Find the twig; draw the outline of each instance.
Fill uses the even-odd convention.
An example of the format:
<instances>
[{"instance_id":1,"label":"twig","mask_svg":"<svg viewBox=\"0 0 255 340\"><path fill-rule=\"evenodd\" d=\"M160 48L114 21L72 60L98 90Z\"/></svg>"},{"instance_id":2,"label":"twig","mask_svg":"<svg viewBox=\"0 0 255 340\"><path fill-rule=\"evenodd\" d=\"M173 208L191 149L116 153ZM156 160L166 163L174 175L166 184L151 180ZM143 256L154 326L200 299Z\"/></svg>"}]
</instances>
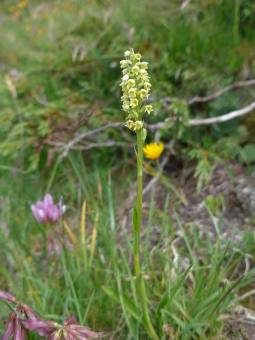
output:
<instances>
[{"instance_id":1,"label":"twig","mask_svg":"<svg viewBox=\"0 0 255 340\"><path fill-rule=\"evenodd\" d=\"M132 147L132 145L128 143L123 142L107 141L108 142L96 143L90 143L89 145L85 146L80 146L74 147L76 146L70 147L70 149L79 150L88 150L92 148L103 147L123 146L128 147Z\"/></svg>"},{"instance_id":2,"label":"twig","mask_svg":"<svg viewBox=\"0 0 255 340\"><path fill-rule=\"evenodd\" d=\"M239 117L255 110L255 102L252 102L251 104L246 107L242 108L244 109L237 110L221 116L203 119L196 119L190 120L188 121L188 125L192 126L205 125L209 125L217 123L222 123L235 118L238 117Z\"/></svg>"},{"instance_id":3,"label":"twig","mask_svg":"<svg viewBox=\"0 0 255 340\"><path fill-rule=\"evenodd\" d=\"M255 289L252 290L242 295L237 297L237 298L234 299L233 303L238 303L236 302L242 301L252 296L253 295L255 295Z\"/></svg>"},{"instance_id":4,"label":"twig","mask_svg":"<svg viewBox=\"0 0 255 340\"><path fill-rule=\"evenodd\" d=\"M182 237L184 236L180 236L176 238L171 244L171 249L174 256L174 258L172 262L174 266L175 267L171 269L170 279L173 280L175 280L177 278L177 274L175 272L179 258L179 254L176 250L175 245L177 243L184 238Z\"/></svg>"},{"instance_id":5,"label":"twig","mask_svg":"<svg viewBox=\"0 0 255 340\"><path fill-rule=\"evenodd\" d=\"M202 97L196 96L188 101L188 104L191 105L198 102L205 102L213 100L216 98L229 91L236 88L241 87L255 85L255 79L253 79L251 80L245 81L236 83L228 86L216 92L215 93L205 97Z\"/></svg>"},{"instance_id":6,"label":"twig","mask_svg":"<svg viewBox=\"0 0 255 340\"><path fill-rule=\"evenodd\" d=\"M241 87L250 86L255 85L255 78L250 80L236 83L228 86L210 95L204 97L196 96L187 101L186 101L190 106L196 103L201 103L213 100L225 93L233 89ZM156 101L165 102L169 103L177 101L185 101L184 99L173 97L168 97L162 98L152 97L145 100L151 102Z\"/></svg>"},{"instance_id":7,"label":"twig","mask_svg":"<svg viewBox=\"0 0 255 340\"><path fill-rule=\"evenodd\" d=\"M111 127L114 127L123 126L123 122L115 122L117 123L113 123L105 125L97 129L89 131L85 133L78 136L65 145L64 149L65 149L63 153L61 154L60 158L61 160L66 157L70 148L75 144L81 140L91 135L95 134Z\"/></svg>"}]
</instances>

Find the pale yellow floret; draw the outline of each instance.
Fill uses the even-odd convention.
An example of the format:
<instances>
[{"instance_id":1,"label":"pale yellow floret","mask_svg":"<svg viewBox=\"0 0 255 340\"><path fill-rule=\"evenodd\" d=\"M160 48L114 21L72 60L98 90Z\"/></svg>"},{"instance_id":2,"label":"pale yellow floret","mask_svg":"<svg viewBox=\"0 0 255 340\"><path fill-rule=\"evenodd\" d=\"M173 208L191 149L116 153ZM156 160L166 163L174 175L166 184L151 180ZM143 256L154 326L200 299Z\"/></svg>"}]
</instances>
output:
<instances>
[{"instance_id":1,"label":"pale yellow floret","mask_svg":"<svg viewBox=\"0 0 255 340\"><path fill-rule=\"evenodd\" d=\"M143 99L141 98L147 97L148 99L148 91L144 90L146 89L141 89L139 92L140 98Z\"/></svg>"},{"instance_id":2,"label":"pale yellow floret","mask_svg":"<svg viewBox=\"0 0 255 340\"><path fill-rule=\"evenodd\" d=\"M142 74L141 77L141 78L144 83L149 83L150 79L151 78L147 75L143 76Z\"/></svg>"},{"instance_id":3,"label":"pale yellow floret","mask_svg":"<svg viewBox=\"0 0 255 340\"><path fill-rule=\"evenodd\" d=\"M134 66L132 69L132 71L134 75L138 75L139 73L139 67L138 66Z\"/></svg>"},{"instance_id":4,"label":"pale yellow floret","mask_svg":"<svg viewBox=\"0 0 255 340\"><path fill-rule=\"evenodd\" d=\"M127 81L129 79L129 75L125 75L121 78L123 82Z\"/></svg>"},{"instance_id":5,"label":"pale yellow floret","mask_svg":"<svg viewBox=\"0 0 255 340\"><path fill-rule=\"evenodd\" d=\"M127 61L125 60L121 60L120 62L120 66L121 68L125 68L127 65Z\"/></svg>"},{"instance_id":6,"label":"pale yellow floret","mask_svg":"<svg viewBox=\"0 0 255 340\"><path fill-rule=\"evenodd\" d=\"M144 76L148 74L146 70L144 69L140 69L140 73L143 77Z\"/></svg>"},{"instance_id":7,"label":"pale yellow floret","mask_svg":"<svg viewBox=\"0 0 255 340\"><path fill-rule=\"evenodd\" d=\"M129 79L127 83L130 88L134 87L135 85L135 80L133 79Z\"/></svg>"},{"instance_id":8,"label":"pale yellow floret","mask_svg":"<svg viewBox=\"0 0 255 340\"><path fill-rule=\"evenodd\" d=\"M133 108L137 106L138 104L138 100L136 99L132 99L130 103L130 106Z\"/></svg>"},{"instance_id":9,"label":"pale yellow floret","mask_svg":"<svg viewBox=\"0 0 255 340\"><path fill-rule=\"evenodd\" d=\"M124 102L128 100L129 98L129 96L127 95L123 95L121 98L122 101Z\"/></svg>"},{"instance_id":10,"label":"pale yellow floret","mask_svg":"<svg viewBox=\"0 0 255 340\"><path fill-rule=\"evenodd\" d=\"M145 82L143 85L146 90L150 90L151 84L149 82Z\"/></svg>"},{"instance_id":11,"label":"pale yellow floret","mask_svg":"<svg viewBox=\"0 0 255 340\"><path fill-rule=\"evenodd\" d=\"M136 121L134 124L134 129L133 127L134 131L139 130L143 128L143 123L140 121Z\"/></svg>"},{"instance_id":12,"label":"pale yellow floret","mask_svg":"<svg viewBox=\"0 0 255 340\"><path fill-rule=\"evenodd\" d=\"M125 57L129 57L130 55L130 51L125 51L124 54Z\"/></svg>"},{"instance_id":13,"label":"pale yellow floret","mask_svg":"<svg viewBox=\"0 0 255 340\"><path fill-rule=\"evenodd\" d=\"M127 112L127 110L128 112L130 108L128 104L127 103L127 102L122 105L123 110Z\"/></svg>"},{"instance_id":14,"label":"pale yellow floret","mask_svg":"<svg viewBox=\"0 0 255 340\"><path fill-rule=\"evenodd\" d=\"M133 98L135 98L137 93L136 91L138 90L135 88L131 88L128 93L129 93L129 96Z\"/></svg>"},{"instance_id":15,"label":"pale yellow floret","mask_svg":"<svg viewBox=\"0 0 255 340\"><path fill-rule=\"evenodd\" d=\"M123 87L122 88L123 92L127 90L128 88L128 82L123 82L119 85Z\"/></svg>"},{"instance_id":16,"label":"pale yellow floret","mask_svg":"<svg viewBox=\"0 0 255 340\"><path fill-rule=\"evenodd\" d=\"M139 53L135 54L135 57L139 62L141 58L141 55L142 54Z\"/></svg>"},{"instance_id":17,"label":"pale yellow floret","mask_svg":"<svg viewBox=\"0 0 255 340\"><path fill-rule=\"evenodd\" d=\"M144 108L147 113L149 114L152 113L150 112L154 110L153 109L152 105L146 105Z\"/></svg>"},{"instance_id":18,"label":"pale yellow floret","mask_svg":"<svg viewBox=\"0 0 255 340\"><path fill-rule=\"evenodd\" d=\"M160 141L159 145L156 143L147 144L143 149L145 156L150 159L154 160L158 159L161 154L162 153L164 148L164 144L161 142Z\"/></svg>"},{"instance_id":19,"label":"pale yellow floret","mask_svg":"<svg viewBox=\"0 0 255 340\"><path fill-rule=\"evenodd\" d=\"M131 131L133 128L134 124L132 120L129 120L127 121L125 126L127 126Z\"/></svg>"},{"instance_id":20,"label":"pale yellow floret","mask_svg":"<svg viewBox=\"0 0 255 340\"><path fill-rule=\"evenodd\" d=\"M148 68L147 64L148 66L148 62L141 62L140 67L143 69L147 69Z\"/></svg>"}]
</instances>

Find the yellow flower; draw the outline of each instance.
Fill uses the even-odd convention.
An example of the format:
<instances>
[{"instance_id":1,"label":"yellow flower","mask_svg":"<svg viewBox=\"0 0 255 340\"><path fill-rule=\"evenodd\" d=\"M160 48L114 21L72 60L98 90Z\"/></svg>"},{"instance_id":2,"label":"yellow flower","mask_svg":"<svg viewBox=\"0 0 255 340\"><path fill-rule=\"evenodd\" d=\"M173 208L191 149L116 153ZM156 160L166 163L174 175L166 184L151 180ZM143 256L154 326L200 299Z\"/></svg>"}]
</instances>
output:
<instances>
[{"instance_id":1,"label":"yellow flower","mask_svg":"<svg viewBox=\"0 0 255 340\"><path fill-rule=\"evenodd\" d=\"M38 28L37 32L39 33L37 34L43 34L44 30L43 28Z\"/></svg>"},{"instance_id":2,"label":"yellow flower","mask_svg":"<svg viewBox=\"0 0 255 340\"><path fill-rule=\"evenodd\" d=\"M50 15L46 12L42 14L43 19L48 20L50 19Z\"/></svg>"},{"instance_id":3,"label":"yellow flower","mask_svg":"<svg viewBox=\"0 0 255 340\"><path fill-rule=\"evenodd\" d=\"M162 153L164 148L164 145L161 141L158 146L158 144L154 142L154 143L147 144L143 149L144 152L146 157L150 159L154 160L158 159L161 154Z\"/></svg>"},{"instance_id":4,"label":"yellow flower","mask_svg":"<svg viewBox=\"0 0 255 340\"><path fill-rule=\"evenodd\" d=\"M15 8L15 6L13 5L9 7L8 10L10 12L14 12Z\"/></svg>"},{"instance_id":5,"label":"yellow flower","mask_svg":"<svg viewBox=\"0 0 255 340\"><path fill-rule=\"evenodd\" d=\"M19 2L17 6L18 6L18 8L22 9L26 7L27 5L27 1L22 1L20 2Z\"/></svg>"}]
</instances>

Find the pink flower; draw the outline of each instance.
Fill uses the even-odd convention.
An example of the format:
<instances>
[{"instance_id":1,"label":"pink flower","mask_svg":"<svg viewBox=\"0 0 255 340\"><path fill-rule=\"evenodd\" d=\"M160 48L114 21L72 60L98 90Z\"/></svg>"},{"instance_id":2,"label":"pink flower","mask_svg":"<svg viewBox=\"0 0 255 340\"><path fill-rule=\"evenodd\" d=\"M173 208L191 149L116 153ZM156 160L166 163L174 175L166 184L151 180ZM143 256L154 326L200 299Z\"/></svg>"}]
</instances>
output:
<instances>
[{"instance_id":1,"label":"pink flower","mask_svg":"<svg viewBox=\"0 0 255 340\"><path fill-rule=\"evenodd\" d=\"M54 203L52 197L50 194L46 194L43 201L37 201L36 206L32 204L31 207L32 212L34 216L37 220L38 222L43 223L49 222L53 224L57 222L60 217L61 217L65 210L65 206L62 207L62 201L63 197L61 196L58 204L58 208Z\"/></svg>"},{"instance_id":2,"label":"pink flower","mask_svg":"<svg viewBox=\"0 0 255 340\"><path fill-rule=\"evenodd\" d=\"M107 335L104 333L99 333L91 331L88 327L81 326L77 323L76 316L72 316L65 319L63 326L57 323L52 321L40 320L34 320L28 319L22 321L22 325L26 328L32 331L36 331L41 336L46 336L47 340L81 340L98 339L102 339Z\"/></svg>"},{"instance_id":3,"label":"pink flower","mask_svg":"<svg viewBox=\"0 0 255 340\"><path fill-rule=\"evenodd\" d=\"M7 301L13 302L17 302L15 309L17 311L17 315L14 311L10 312L7 323L5 332L4 333L1 339L2 340L8 340L13 336L13 340L25 340L26 330L22 324L22 320L28 318L32 320L39 320L39 318L36 312L27 305L17 301L15 297L8 293L6 293L2 291L0 291L0 299ZM20 317L21 315L22 319Z\"/></svg>"},{"instance_id":4,"label":"pink flower","mask_svg":"<svg viewBox=\"0 0 255 340\"><path fill-rule=\"evenodd\" d=\"M15 297L12 295L8 293L1 291L0 292L0 299L3 300L9 301L11 302L15 302L17 301Z\"/></svg>"},{"instance_id":5,"label":"pink flower","mask_svg":"<svg viewBox=\"0 0 255 340\"><path fill-rule=\"evenodd\" d=\"M65 319L63 326L53 321L42 320L32 308L25 304L17 301L15 297L8 293L0 291L0 299L17 303L15 310L10 312L7 323L6 328L1 340L8 340L13 337L13 340L25 340L26 336L26 329L32 331L36 331L40 337L44 337L48 340L79 340L100 339L104 338L107 334L91 331L89 328L79 325L75 315Z\"/></svg>"}]
</instances>

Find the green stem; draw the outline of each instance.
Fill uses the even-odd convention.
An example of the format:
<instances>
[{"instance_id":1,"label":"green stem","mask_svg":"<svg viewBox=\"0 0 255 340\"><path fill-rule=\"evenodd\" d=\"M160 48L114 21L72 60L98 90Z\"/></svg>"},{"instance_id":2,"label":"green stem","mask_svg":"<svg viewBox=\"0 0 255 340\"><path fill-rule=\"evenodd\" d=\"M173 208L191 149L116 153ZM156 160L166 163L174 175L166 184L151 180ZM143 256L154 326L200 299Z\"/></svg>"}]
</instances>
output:
<instances>
[{"instance_id":1,"label":"green stem","mask_svg":"<svg viewBox=\"0 0 255 340\"><path fill-rule=\"evenodd\" d=\"M142 187L143 171L142 167L143 155L142 130L137 131L137 143L138 147L137 160L137 185L138 183L137 192L137 202L136 206L137 212L137 219L136 230L138 238L138 245L135 249L134 258L135 268L135 272L136 276L138 276L140 272L139 248L140 240L140 228L141 224L142 208Z\"/></svg>"},{"instance_id":2,"label":"green stem","mask_svg":"<svg viewBox=\"0 0 255 340\"><path fill-rule=\"evenodd\" d=\"M159 340L157 335L151 322L147 305L145 287L144 281L140 269L139 249L140 239L140 232L142 212L142 189L143 169L142 165L143 159L143 147L142 134L142 130L137 130L137 144L138 148L137 157L137 200L136 209L137 213L136 226L135 230L138 238L134 237L134 262L136 279L137 291L141 306L144 317L150 330L151 336L154 340Z\"/></svg>"}]
</instances>

